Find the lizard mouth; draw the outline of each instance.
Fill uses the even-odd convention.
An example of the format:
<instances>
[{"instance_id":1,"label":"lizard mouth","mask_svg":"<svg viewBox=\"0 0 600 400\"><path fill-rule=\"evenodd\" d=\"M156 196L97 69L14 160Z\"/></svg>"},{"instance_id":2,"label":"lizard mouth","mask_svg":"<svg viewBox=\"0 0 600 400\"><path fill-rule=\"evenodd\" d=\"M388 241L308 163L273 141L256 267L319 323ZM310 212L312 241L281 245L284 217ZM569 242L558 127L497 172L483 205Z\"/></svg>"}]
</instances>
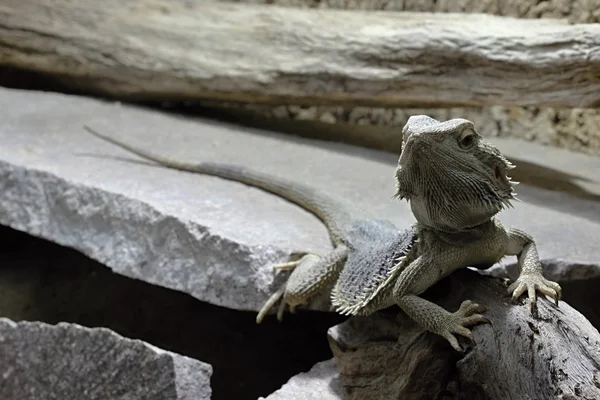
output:
<instances>
[{"instance_id":1,"label":"lizard mouth","mask_svg":"<svg viewBox=\"0 0 600 400\"><path fill-rule=\"evenodd\" d=\"M500 166L495 166L494 169L494 177L497 182L504 187L511 187L511 178L507 175L507 171L503 168Z\"/></svg>"},{"instance_id":2,"label":"lizard mouth","mask_svg":"<svg viewBox=\"0 0 600 400\"><path fill-rule=\"evenodd\" d=\"M494 173L496 180L501 180L503 177L502 170L501 172L500 167L496 166L494 170Z\"/></svg>"},{"instance_id":3,"label":"lizard mouth","mask_svg":"<svg viewBox=\"0 0 600 400\"><path fill-rule=\"evenodd\" d=\"M514 191L513 185L515 185L519 182L512 182L505 169L500 166L494 166L494 177L498 185L501 192L500 197L503 204L502 208L509 207L513 207L511 200L516 200L516 194Z\"/></svg>"}]
</instances>

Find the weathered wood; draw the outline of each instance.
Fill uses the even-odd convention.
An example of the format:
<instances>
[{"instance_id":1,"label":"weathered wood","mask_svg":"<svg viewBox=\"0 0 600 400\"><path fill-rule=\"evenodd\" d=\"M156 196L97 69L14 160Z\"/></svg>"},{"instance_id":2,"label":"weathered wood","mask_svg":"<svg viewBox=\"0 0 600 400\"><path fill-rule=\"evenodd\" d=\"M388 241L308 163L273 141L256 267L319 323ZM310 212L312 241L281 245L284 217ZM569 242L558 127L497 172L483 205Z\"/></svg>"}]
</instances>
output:
<instances>
[{"instance_id":1,"label":"weathered wood","mask_svg":"<svg viewBox=\"0 0 600 400\"><path fill-rule=\"evenodd\" d=\"M592 107L600 104L600 24L571 25L561 20L525 20L477 14L447 14L298 9L260 5L216 3L198 0L168 2L164 0L77 0L4 0L0 6L0 65L22 68L50 74L74 88L130 99L206 99L273 104L321 104L387 106L444 106L501 104Z\"/></svg>"},{"instance_id":2,"label":"weathered wood","mask_svg":"<svg viewBox=\"0 0 600 400\"><path fill-rule=\"evenodd\" d=\"M562 301L558 308L544 298L538 298L538 316L532 316L528 304L513 305L499 281L479 276L474 272L462 270L455 273L432 288L428 297L451 311L455 311L463 300L470 299L487 307L485 314L492 323L473 328L474 345L462 341L467 350L464 354L454 351L443 338L424 331L397 309L368 318L353 318L329 330L329 339L336 361L346 399L426 399L441 398L445 395L454 399L600 399L600 333L578 312Z\"/></svg>"}]
</instances>

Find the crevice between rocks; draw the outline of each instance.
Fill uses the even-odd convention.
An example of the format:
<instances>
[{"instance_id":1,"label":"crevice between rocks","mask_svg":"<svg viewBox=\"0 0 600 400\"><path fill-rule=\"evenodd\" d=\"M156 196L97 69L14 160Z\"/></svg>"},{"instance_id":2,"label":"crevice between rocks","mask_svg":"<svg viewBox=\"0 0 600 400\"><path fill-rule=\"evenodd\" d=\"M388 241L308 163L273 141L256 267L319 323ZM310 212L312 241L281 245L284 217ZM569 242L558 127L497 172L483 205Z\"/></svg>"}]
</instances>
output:
<instances>
[{"instance_id":1,"label":"crevice between rocks","mask_svg":"<svg viewBox=\"0 0 600 400\"><path fill-rule=\"evenodd\" d=\"M106 267L75 251L0 225L0 316L17 321L41 321L53 324L65 321L89 327L106 327L128 338L140 339L158 347L209 363L214 368L211 383L213 392L212 399L253 399L268 395L281 387L292 376L309 370L315 363L332 357L326 334L328 328L346 319L333 313L306 311L287 316L281 324L272 316L259 325L255 323L256 313L231 310L201 302L189 295L116 274Z\"/></svg>"}]
</instances>

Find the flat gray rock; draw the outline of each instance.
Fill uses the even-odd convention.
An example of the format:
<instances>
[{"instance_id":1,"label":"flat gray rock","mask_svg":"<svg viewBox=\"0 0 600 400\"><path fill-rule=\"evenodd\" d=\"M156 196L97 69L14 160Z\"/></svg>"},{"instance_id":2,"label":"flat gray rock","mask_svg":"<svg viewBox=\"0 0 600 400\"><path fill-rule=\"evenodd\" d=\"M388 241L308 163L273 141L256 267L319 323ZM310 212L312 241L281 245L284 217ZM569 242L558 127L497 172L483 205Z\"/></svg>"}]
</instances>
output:
<instances>
[{"instance_id":1,"label":"flat gray rock","mask_svg":"<svg viewBox=\"0 0 600 400\"><path fill-rule=\"evenodd\" d=\"M339 382L339 374L337 371L334 360L330 359L316 364L311 370L305 373L301 373L293 377L280 389L265 398L262 397L258 400L342 400L341 388Z\"/></svg>"},{"instance_id":2,"label":"flat gray rock","mask_svg":"<svg viewBox=\"0 0 600 400\"><path fill-rule=\"evenodd\" d=\"M210 378L212 374L212 367L206 363L159 349L139 340L127 339L106 328L86 328L75 324L61 323L53 325L37 322L16 322L0 317L0 398L26 400L51 399L106 399L207 400L211 398Z\"/></svg>"},{"instance_id":3,"label":"flat gray rock","mask_svg":"<svg viewBox=\"0 0 600 400\"><path fill-rule=\"evenodd\" d=\"M169 170L146 164L126 162L115 158L137 158L86 133L81 126L85 124L133 143L189 161L215 161L235 163L310 184L345 198L403 228L414 221L407 204L391 199L394 189L393 177L397 156L342 144L321 142L195 118L189 118L82 97L40 92L0 89L0 223L78 250L110 267L117 273L188 293L201 300L235 309L258 310L286 275L276 275L270 267L271 263L286 261L293 252L326 252L331 246L326 230L314 216L287 202L254 188L221 179ZM552 207L535 202L518 203L502 215L505 224L521 227L535 237L542 260L548 265L566 264L599 267L600 260L600 205L572 195L562 209L555 204L567 201L556 192L546 191L543 195L554 201ZM593 210L598 210L596 219L571 213L583 201L588 201ZM581 158L568 152L572 167L575 171ZM510 265L516 258L510 257L504 262Z\"/></svg>"}]
</instances>

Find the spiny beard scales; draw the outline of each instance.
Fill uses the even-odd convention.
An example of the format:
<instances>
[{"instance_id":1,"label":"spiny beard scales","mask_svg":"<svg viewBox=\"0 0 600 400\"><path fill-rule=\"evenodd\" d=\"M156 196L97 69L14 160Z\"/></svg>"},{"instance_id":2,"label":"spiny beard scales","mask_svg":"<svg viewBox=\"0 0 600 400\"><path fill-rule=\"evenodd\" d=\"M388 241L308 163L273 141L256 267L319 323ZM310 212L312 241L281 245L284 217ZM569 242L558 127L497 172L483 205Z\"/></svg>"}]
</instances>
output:
<instances>
[{"instance_id":1,"label":"spiny beard scales","mask_svg":"<svg viewBox=\"0 0 600 400\"><path fill-rule=\"evenodd\" d=\"M447 170L442 173L433 173L430 177L430 184L422 187L423 199L427 204L430 216L433 221L440 220L445 220L447 225L458 228L474 226L484 222L503 209L504 203L500 194L485 180L480 177L468 172Z\"/></svg>"},{"instance_id":2,"label":"spiny beard scales","mask_svg":"<svg viewBox=\"0 0 600 400\"><path fill-rule=\"evenodd\" d=\"M500 181L494 177L494 168L483 165L473 165L471 160L458 160L454 157L447 155L442 152L435 154L438 163L429 163L426 157L417 162L411 163L408 169L399 167L396 172L397 197L405 197L412 202L421 202L427 214L427 225L433 225L440 229L451 231L472 227L487 221L505 207L510 205L510 200L514 198L512 188L508 182ZM502 172L507 170L502 167Z\"/></svg>"}]
</instances>

